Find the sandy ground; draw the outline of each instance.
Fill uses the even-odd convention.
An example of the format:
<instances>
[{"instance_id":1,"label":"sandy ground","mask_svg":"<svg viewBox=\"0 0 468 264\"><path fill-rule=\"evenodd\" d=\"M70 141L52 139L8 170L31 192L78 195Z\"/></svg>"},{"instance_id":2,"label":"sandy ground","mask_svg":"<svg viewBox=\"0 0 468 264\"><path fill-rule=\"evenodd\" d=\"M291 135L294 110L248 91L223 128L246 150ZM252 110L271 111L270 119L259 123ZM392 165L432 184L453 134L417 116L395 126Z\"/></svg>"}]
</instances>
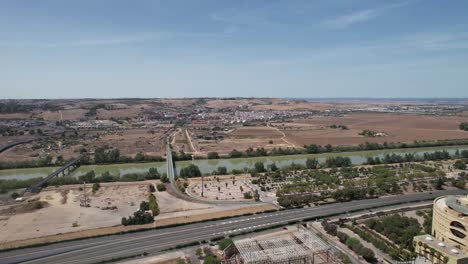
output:
<instances>
[{"instance_id":1,"label":"sandy ground","mask_svg":"<svg viewBox=\"0 0 468 264\"><path fill-rule=\"evenodd\" d=\"M137 210L140 202L147 199L147 187L148 183L137 183L139 184L119 186L117 185L102 186L94 195L89 188L88 193L91 207L80 207L80 195L83 193L77 189L70 190L65 194L67 202L63 203L62 191L43 191L39 194L32 197L38 197L42 201L46 201L49 205L46 207L33 212L11 215L3 215L0 221L0 230L1 236L0 243L9 241L26 239L31 238L98 228L119 225L122 218L130 215ZM102 208L115 206L118 208L105 210Z\"/></svg>"},{"instance_id":2,"label":"sandy ground","mask_svg":"<svg viewBox=\"0 0 468 264\"><path fill-rule=\"evenodd\" d=\"M96 193L92 194L90 185L87 193L91 207L80 207L80 186L65 186L58 188L53 187L43 190L40 194L32 196L28 199L38 198L48 203L46 207L31 212L19 213L15 214L10 212L0 214L0 248L8 248L91 236L108 234L137 229L144 229L180 223L188 223L196 221L260 212L278 208L271 204L258 205L226 205L220 206L209 204L194 203L175 198L166 192L155 192L160 209L160 213L155 219L155 223L151 224L134 226L120 226L121 218L131 215L139 208L139 203L147 199L148 185L154 182L139 182L137 183L102 183L100 188ZM1 205L0 212L9 206Z\"/></svg>"},{"instance_id":3,"label":"sandy ground","mask_svg":"<svg viewBox=\"0 0 468 264\"><path fill-rule=\"evenodd\" d=\"M118 263L125 264L173 264L177 263L177 260L185 258L185 254L181 251L174 251L176 252L172 252L156 256L140 259L121 262Z\"/></svg>"},{"instance_id":4,"label":"sandy ground","mask_svg":"<svg viewBox=\"0 0 468 264\"><path fill-rule=\"evenodd\" d=\"M204 195L203 198L214 200L248 200L244 198L244 193L249 192L253 193L254 190L250 187L251 185L247 179L239 179L223 179L218 181L214 180L205 181L204 184L205 186L203 191ZM202 186L201 182L197 183L190 184L187 190L187 193L192 196L201 197Z\"/></svg>"}]
</instances>

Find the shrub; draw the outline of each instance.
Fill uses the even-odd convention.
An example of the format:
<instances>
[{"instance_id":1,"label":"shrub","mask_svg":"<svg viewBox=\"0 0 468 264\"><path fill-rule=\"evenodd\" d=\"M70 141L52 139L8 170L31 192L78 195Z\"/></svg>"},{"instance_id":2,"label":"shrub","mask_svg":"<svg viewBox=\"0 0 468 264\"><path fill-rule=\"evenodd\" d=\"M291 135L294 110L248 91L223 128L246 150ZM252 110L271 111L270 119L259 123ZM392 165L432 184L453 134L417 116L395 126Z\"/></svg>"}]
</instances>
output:
<instances>
[{"instance_id":1,"label":"shrub","mask_svg":"<svg viewBox=\"0 0 468 264\"><path fill-rule=\"evenodd\" d=\"M159 192L166 191L166 186L163 184L157 184L157 189Z\"/></svg>"},{"instance_id":2,"label":"shrub","mask_svg":"<svg viewBox=\"0 0 468 264\"><path fill-rule=\"evenodd\" d=\"M218 246L220 250L224 250L225 249L234 242L230 239L225 239L221 240L219 243L218 241Z\"/></svg>"}]
</instances>

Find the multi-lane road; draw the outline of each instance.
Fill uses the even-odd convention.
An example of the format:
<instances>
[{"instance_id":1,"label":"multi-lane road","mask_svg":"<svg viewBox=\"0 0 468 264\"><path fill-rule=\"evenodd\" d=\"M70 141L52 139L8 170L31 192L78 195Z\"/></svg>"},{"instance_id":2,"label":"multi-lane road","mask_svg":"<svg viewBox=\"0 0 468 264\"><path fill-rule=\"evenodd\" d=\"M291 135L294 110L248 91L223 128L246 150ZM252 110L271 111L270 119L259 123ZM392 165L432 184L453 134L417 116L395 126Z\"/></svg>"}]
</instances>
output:
<instances>
[{"instance_id":1,"label":"multi-lane road","mask_svg":"<svg viewBox=\"0 0 468 264\"><path fill-rule=\"evenodd\" d=\"M0 253L0 263L61 263L65 264L94 263L115 258L136 255L144 252L153 253L179 245L247 231L314 217L319 218L334 214L345 213L358 210L366 210L377 207L384 207L401 203L416 203L424 200L428 201L442 195L453 194L459 195L468 193L463 190L454 190L450 191L435 191L431 193L424 193L386 197L375 199L363 200L332 204L308 208L294 209L262 214L191 224L177 227L150 230L141 232L64 242L43 246L7 251Z\"/></svg>"}]
</instances>

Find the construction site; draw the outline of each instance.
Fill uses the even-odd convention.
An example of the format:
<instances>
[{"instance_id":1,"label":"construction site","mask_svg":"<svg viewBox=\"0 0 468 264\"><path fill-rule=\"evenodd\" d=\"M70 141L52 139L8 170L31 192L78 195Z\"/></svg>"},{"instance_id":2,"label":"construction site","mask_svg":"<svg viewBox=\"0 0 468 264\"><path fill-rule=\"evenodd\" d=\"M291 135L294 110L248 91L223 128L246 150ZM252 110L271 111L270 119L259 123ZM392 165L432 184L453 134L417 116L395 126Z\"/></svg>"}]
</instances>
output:
<instances>
[{"instance_id":1,"label":"construction site","mask_svg":"<svg viewBox=\"0 0 468 264\"><path fill-rule=\"evenodd\" d=\"M296 230L277 233L272 233L254 238L246 238L234 241L234 243L224 251L224 263L227 264L312 264L341 263L341 261L335 257L330 246L309 230L301 228Z\"/></svg>"}]
</instances>

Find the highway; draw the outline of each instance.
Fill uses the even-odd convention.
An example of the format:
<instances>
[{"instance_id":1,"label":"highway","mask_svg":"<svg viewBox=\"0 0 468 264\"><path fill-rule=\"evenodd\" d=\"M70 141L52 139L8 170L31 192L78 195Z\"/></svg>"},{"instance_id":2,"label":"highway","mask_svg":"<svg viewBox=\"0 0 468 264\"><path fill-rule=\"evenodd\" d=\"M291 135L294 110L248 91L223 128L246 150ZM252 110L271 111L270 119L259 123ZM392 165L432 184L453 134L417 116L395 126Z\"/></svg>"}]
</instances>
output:
<instances>
[{"instance_id":1,"label":"highway","mask_svg":"<svg viewBox=\"0 0 468 264\"><path fill-rule=\"evenodd\" d=\"M367 210L371 208L388 206L400 203L414 203L424 200L431 200L439 196L450 194L459 195L468 193L464 190L457 190L447 191L443 190L430 193L424 193L386 197L376 199L362 200L318 206L316 207L286 210L276 212L232 218L192 224L176 227L151 230L140 232L86 239L75 241L64 242L48 245L22 249L7 251L0 253L0 263L60 263L65 264L94 263L119 257L131 256L144 253L155 253L179 245L252 230L309 218L322 218L334 214L345 213L358 210Z\"/></svg>"}]
</instances>

